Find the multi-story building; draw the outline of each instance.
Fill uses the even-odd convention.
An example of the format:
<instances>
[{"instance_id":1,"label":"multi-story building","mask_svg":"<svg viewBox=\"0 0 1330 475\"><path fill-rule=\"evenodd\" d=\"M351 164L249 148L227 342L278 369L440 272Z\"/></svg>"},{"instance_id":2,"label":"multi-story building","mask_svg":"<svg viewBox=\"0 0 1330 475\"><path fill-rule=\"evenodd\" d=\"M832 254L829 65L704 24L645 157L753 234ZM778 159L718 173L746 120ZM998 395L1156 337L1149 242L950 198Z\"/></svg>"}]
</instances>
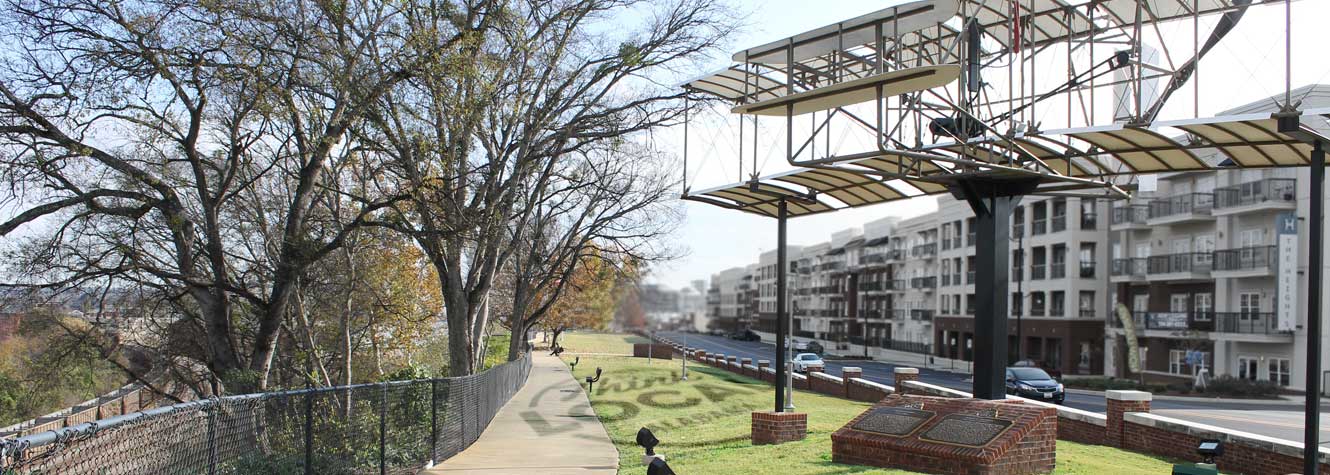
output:
<instances>
[{"instance_id":1,"label":"multi-story building","mask_svg":"<svg viewBox=\"0 0 1330 475\"><path fill-rule=\"evenodd\" d=\"M752 312L752 296L750 290L752 286L752 270L755 266L729 268L713 275L711 279L711 286L708 291L708 307L709 329L727 332L734 332L750 328L754 323Z\"/></svg>"},{"instance_id":2,"label":"multi-story building","mask_svg":"<svg viewBox=\"0 0 1330 475\"><path fill-rule=\"evenodd\" d=\"M777 277L779 270L777 263L777 252L773 250L761 253L753 280L757 294L756 300L757 330L764 332L774 333L776 329L777 291ZM796 288L794 281L797 275L796 268L802 252L802 246L788 245L786 252L786 257L787 311L792 311L796 293L791 290Z\"/></svg>"},{"instance_id":3,"label":"multi-story building","mask_svg":"<svg viewBox=\"0 0 1330 475\"><path fill-rule=\"evenodd\" d=\"M1306 292L1324 289L1308 289L1305 274L1308 249L1305 221L1309 207L1309 170L1303 169L1250 169L1209 172L1160 174L1142 183L1154 182L1154 188L1112 208L1111 279L1116 298L1131 314L1143 373L1151 379L1193 379L1202 366L1210 375L1225 375L1254 380L1269 380L1296 389L1305 388L1305 376L1297 362L1306 360L1305 340ZM1109 374L1127 376L1125 324L1115 318L1110 321L1106 359ZM1314 86L1293 91L1294 97L1303 97L1302 108L1330 107L1330 86ZM1222 113L1226 115L1274 112L1272 98ZM1194 151L1203 160L1219 164L1226 159L1218 150L1202 149ZM1311 123L1323 134L1330 131L1324 123Z\"/></svg>"}]
</instances>

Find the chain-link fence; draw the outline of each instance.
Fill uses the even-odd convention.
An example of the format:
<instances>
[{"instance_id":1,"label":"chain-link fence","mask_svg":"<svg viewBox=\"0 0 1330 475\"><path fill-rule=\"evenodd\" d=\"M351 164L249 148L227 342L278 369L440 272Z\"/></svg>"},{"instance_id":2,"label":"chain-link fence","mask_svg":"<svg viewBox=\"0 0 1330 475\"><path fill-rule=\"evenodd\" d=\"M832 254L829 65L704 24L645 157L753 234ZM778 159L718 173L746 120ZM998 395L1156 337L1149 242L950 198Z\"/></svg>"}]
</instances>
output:
<instances>
[{"instance_id":1,"label":"chain-link fence","mask_svg":"<svg viewBox=\"0 0 1330 475\"><path fill-rule=\"evenodd\" d=\"M39 474L321 474L414 474L429 463L449 459L476 441L499 409L522 387L531 369L530 356L473 376L367 384L222 397L163 407L0 442L0 475Z\"/></svg>"}]
</instances>

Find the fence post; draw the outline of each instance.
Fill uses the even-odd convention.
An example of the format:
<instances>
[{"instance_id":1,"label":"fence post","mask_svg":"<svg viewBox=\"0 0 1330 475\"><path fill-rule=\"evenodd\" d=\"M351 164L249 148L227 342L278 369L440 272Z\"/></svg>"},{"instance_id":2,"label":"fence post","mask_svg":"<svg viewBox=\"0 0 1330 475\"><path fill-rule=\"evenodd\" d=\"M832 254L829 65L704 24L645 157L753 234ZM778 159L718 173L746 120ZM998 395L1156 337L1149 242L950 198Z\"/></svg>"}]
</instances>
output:
<instances>
[{"instance_id":1,"label":"fence post","mask_svg":"<svg viewBox=\"0 0 1330 475\"><path fill-rule=\"evenodd\" d=\"M386 447L386 421L388 385L383 383L381 394L381 399L379 419L379 469L380 475L386 475L385 453Z\"/></svg>"},{"instance_id":2,"label":"fence post","mask_svg":"<svg viewBox=\"0 0 1330 475\"><path fill-rule=\"evenodd\" d=\"M438 411L437 388L438 379L431 379L430 383L431 397L431 419L430 426L431 430L430 439L431 446L430 453L431 466L437 463L437 421Z\"/></svg>"},{"instance_id":3,"label":"fence post","mask_svg":"<svg viewBox=\"0 0 1330 475\"><path fill-rule=\"evenodd\" d=\"M213 399L214 404L210 405L207 416L209 455L209 475L215 475L217 467L216 427L216 413L218 409L219 399Z\"/></svg>"},{"instance_id":4,"label":"fence post","mask_svg":"<svg viewBox=\"0 0 1330 475\"><path fill-rule=\"evenodd\" d=\"M311 385L307 384L307 391L303 396L305 399L305 435L304 445L305 455L304 475L313 475L312 465L313 465L313 427L312 417L313 409L313 395L312 391L308 391Z\"/></svg>"}]
</instances>

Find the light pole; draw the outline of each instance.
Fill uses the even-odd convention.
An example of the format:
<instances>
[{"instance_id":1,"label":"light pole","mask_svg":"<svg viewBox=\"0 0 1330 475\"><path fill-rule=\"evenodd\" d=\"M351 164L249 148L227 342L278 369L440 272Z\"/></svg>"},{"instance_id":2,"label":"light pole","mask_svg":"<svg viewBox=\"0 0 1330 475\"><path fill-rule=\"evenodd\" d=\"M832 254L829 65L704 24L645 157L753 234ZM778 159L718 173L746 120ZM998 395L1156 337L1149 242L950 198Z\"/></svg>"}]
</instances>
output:
<instances>
[{"instance_id":1,"label":"light pole","mask_svg":"<svg viewBox=\"0 0 1330 475\"><path fill-rule=\"evenodd\" d=\"M687 336L688 332L686 330L683 334L683 342L684 352L681 363L682 367L682 375L681 379L684 381L688 381L687 370L688 349L687 340Z\"/></svg>"},{"instance_id":2,"label":"light pole","mask_svg":"<svg viewBox=\"0 0 1330 475\"><path fill-rule=\"evenodd\" d=\"M1017 333L1016 357L1017 361L1021 360L1024 354L1023 349L1023 334L1022 318L1024 311L1024 303L1023 285L1025 269L1024 263L1026 258L1023 243L1023 237L1025 229L1024 222L1024 217L1022 212L1021 232L1017 237L1020 260L1017 264L1021 270L1017 275L1017 297L1019 300L1016 313Z\"/></svg>"}]
</instances>

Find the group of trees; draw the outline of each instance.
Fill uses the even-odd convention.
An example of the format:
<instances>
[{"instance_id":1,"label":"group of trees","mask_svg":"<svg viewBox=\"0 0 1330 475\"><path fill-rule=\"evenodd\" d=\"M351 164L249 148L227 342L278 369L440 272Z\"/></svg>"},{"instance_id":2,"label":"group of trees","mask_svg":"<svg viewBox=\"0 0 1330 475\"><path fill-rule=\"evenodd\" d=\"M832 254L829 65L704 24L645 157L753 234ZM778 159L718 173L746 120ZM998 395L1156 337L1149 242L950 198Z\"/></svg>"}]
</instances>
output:
<instances>
[{"instance_id":1,"label":"group of trees","mask_svg":"<svg viewBox=\"0 0 1330 475\"><path fill-rule=\"evenodd\" d=\"M688 105L679 90L654 79L687 69L727 37L736 23L720 0L143 0L4 0L0 34L7 46L0 58L0 183L6 184L0 223L7 285L58 289L95 287L137 292L142 310L162 322L152 354L203 394L267 389L275 376L297 374L315 384L341 384L357 378L357 369L445 327L450 375L470 374L479 368L490 328L500 323L519 336L547 319L562 320L603 300L592 277L634 271L671 253L661 239L679 219L669 195L675 180L666 156L652 146L650 131L679 121ZM519 355L523 338L511 338L509 357ZM567 305L568 293L596 295Z\"/></svg>"}]
</instances>

